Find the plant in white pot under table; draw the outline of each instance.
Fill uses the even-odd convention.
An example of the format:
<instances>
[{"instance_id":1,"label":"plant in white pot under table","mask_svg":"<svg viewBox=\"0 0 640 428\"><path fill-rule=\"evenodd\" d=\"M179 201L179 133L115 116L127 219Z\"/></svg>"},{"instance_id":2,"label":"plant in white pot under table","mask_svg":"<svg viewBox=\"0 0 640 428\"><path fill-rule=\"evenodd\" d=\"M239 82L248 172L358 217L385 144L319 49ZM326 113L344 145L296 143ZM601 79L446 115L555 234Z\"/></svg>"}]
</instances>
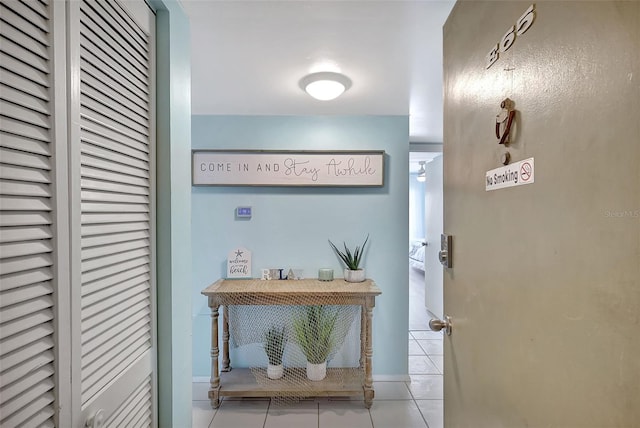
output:
<instances>
[{"instance_id":1,"label":"plant in white pot under table","mask_svg":"<svg viewBox=\"0 0 640 428\"><path fill-rule=\"evenodd\" d=\"M326 375L326 368L327 360L334 347L335 340L333 334L338 314L337 310L321 305L307 306L303 307L304 313L293 321L294 334L297 342L304 354L307 360L307 365L306 369L308 378L313 381L321 381Z\"/></svg>"},{"instance_id":2,"label":"plant in white pot under table","mask_svg":"<svg viewBox=\"0 0 640 428\"><path fill-rule=\"evenodd\" d=\"M267 376L271 379L278 379L282 377L284 372L283 363L283 355L286 344L286 339L285 328L272 327L265 333L264 340L264 348L269 361L267 368Z\"/></svg>"},{"instance_id":3,"label":"plant in white pot under table","mask_svg":"<svg viewBox=\"0 0 640 428\"><path fill-rule=\"evenodd\" d=\"M344 270L344 279L348 282L363 282L365 279L365 272L364 268L360 268L360 264L362 260L363 253L369 237L368 234L365 240L361 247L357 245L353 253L344 242L344 251L339 249L329 240L330 245L346 266Z\"/></svg>"}]
</instances>

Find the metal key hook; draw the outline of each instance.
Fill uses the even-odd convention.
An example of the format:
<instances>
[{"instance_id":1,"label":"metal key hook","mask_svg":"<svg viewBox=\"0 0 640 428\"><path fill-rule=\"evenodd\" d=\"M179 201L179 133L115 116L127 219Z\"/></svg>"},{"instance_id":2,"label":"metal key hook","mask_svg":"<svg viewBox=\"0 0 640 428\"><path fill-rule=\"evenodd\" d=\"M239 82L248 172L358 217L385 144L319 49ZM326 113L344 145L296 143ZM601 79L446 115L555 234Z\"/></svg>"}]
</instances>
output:
<instances>
[{"instance_id":1,"label":"metal key hook","mask_svg":"<svg viewBox=\"0 0 640 428\"><path fill-rule=\"evenodd\" d=\"M500 144L507 145L509 142L509 137L514 117L515 119L516 110L514 109L515 103L508 98L506 98L501 102L500 106L502 110L496 117L495 132ZM504 129L501 136L501 128L500 130L502 124L504 124Z\"/></svg>"}]
</instances>

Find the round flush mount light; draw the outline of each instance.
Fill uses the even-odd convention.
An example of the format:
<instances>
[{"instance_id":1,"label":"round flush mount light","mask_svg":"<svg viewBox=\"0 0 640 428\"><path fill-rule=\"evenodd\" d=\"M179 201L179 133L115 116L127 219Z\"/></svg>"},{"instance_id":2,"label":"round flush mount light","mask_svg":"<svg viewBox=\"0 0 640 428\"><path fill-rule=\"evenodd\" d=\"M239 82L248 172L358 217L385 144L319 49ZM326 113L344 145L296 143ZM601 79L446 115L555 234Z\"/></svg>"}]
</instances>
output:
<instances>
[{"instance_id":1,"label":"round flush mount light","mask_svg":"<svg viewBox=\"0 0 640 428\"><path fill-rule=\"evenodd\" d=\"M325 101L335 99L348 89L351 85L351 80L347 77L341 74L333 72L316 72L308 75L302 78L299 83L300 87L311 96L316 99Z\"/></svg>"}]
</instances>

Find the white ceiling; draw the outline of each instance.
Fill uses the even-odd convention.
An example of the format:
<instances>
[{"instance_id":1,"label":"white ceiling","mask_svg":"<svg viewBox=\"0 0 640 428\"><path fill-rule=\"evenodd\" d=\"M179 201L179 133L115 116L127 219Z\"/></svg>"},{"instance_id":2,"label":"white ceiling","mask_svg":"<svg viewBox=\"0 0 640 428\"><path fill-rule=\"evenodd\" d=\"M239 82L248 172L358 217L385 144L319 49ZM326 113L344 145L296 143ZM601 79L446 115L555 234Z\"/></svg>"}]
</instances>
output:
<instances>
[{"instance_id":1,"label":"white ceiling","mask_svg":"<svg viewBox=\"0 0 640 428\"><path fill-rule=\"evenodd\" d=\"M454 4L454 0L337 0L289 0L285 1L263 0L254 1L180 0L191 21L192 45L192 114L237 115L410 115L410 142L442 142L442 26ZM353 81L352 87L338 99L331 101L316 101L299 89L298 82L304 75L316 71L340 71Z\"/></svg>"}]
</instances>

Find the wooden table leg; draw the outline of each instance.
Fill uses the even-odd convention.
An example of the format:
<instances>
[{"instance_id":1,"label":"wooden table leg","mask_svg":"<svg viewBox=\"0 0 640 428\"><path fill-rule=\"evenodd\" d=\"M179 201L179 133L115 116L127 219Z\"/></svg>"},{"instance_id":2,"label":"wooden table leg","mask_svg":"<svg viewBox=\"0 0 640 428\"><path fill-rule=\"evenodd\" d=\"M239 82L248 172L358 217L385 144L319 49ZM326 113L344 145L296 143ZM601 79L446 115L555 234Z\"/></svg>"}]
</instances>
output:
<instances>
[{"instance_id":1,"label":"wooden table leg","mask_svg":"<svg viewBox=\"0 0 640 428\"><path fill-rule=\"evenodd\" d=\"M218 329L219 305L210 303L212 323L211 328L211 375L209 392L208 393L208 397L211 401L212 406L217 409L220 405L219 393L220 385L220 380L218 364L219 353L218 340Z\"/></svg>"},{"instance_id":2,"label":"wooden table leg","mask_svg":"<svg viewBox=\"0 0 640 428\"><path fill-rule=\"evenodd\" d=\"M231 371L229 352L229 340L230 336L229 331L229 306L225 304L223 315L223 346L222 365L221 372L227 372Z\"/></svg>"},{"instance_id":3,"label":"wooden table leg","mask_svg":"<svg viewBox=\"0 0 640 428\"><path fill-rule=\"evenodd\" d=\"M366 305L361 305L360 311L361 313L361 334L360 341L361 339L360 359L359 363L362 370L365 366L365 360L366 344L367 340L366 335L366 324L367 326L366 317Z\"/></svg>"},{"instance_id":4,"label":"wooden table leg","mask_svg":"<svg viewBox=\"0 0 640 428\"><path fill-rule=\"evenodd\" d=\"M364 399L366 408L370 408L374 397L374 393L372 375L372 357L373 353L372 338L372 310L375 304L374 297L367 297L365 306L366 316L366 338L365 363Z\"/></svg>"}]
</instances>

